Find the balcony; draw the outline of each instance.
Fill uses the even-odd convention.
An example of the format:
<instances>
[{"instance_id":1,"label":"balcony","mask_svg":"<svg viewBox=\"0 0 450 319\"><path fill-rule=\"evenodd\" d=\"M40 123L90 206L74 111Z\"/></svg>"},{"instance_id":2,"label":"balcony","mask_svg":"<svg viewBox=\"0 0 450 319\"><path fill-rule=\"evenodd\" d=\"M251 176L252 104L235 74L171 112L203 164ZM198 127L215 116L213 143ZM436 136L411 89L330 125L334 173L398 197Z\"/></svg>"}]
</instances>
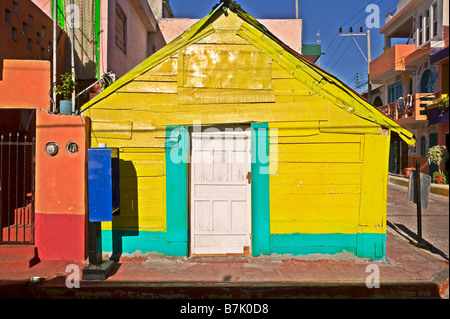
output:
<instances>
[{"instance_id":1,"label":"balcony","mask_svg":"<svg viewBox=\"0 0 450 319\"><path fill-rule=\"evenodd\" d=\"M410 95L407 97L377 108L381 113L395 121L401 125L408 123L413 123L427 121L428 119L426 106L432 103L436 98L434 93L417 93L419 94Z\"/></svg>"},{"instance_id":2,"label":"balcony","mask_svg":"<svg viewBox=\"0 0 450 319\"><path fill-rule=\"evenodd\" d=\"M408 55L414 52L415 47L412 43L411 45L396 45L388 49L382 54L370 63L370 78L373 83L378 83L394 76L405 71L405 60Z\"/></svg>"}]
</instances>

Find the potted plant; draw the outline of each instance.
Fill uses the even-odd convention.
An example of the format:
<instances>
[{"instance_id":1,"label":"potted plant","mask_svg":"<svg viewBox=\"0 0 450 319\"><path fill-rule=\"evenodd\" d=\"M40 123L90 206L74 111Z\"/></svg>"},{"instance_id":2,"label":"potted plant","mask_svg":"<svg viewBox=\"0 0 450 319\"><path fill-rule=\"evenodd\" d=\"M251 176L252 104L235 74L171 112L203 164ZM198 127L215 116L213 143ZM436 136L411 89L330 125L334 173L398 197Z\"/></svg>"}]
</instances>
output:
<instances>
[{"instance_id":1,"label":"potted plant","mask_svg":"<svg viewBox=\"0 0 450 319\"><path fill-rule=\"evenodd\" d=\"M433 182L437 182L438 184L442 184L443 182L443 178L445 175L440 169L440 164L448 159L449 155L448 151L445 146L437 145L429 149L428 154L428 159L429 163L433 163L437 165L439 171L434 174L433 175Z\"/></svg>"},{"instance_id":2,"label":"potted plant","mask_svg":"<svg viewBox=\"0 0 450 319\"><path fill-rule=\"evenodd\" d=\"M72 94L74 91L77 84L77 83L72 80L72 75L68 73L66 73L61 75L61 84L57 86L55 90L56 94L61 95L63 96L63 100L60 101L60 113L65 114L72 114L72 102L71 98Z\"/></svg>"}]
</instances>

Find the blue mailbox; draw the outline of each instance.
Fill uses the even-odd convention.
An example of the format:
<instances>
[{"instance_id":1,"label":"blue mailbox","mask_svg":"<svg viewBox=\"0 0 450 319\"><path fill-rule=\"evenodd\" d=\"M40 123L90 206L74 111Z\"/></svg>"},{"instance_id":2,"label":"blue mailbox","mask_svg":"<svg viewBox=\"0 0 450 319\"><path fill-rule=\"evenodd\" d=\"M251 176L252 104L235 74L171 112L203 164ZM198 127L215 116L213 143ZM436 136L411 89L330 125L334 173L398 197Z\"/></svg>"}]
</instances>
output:
<instances>
[{"instance_id":1,"label":"blue mailbox","mask_svg":"<svg viewBox=\"0 0 450 319\"><path fill-rule=\"evenodd\" d=\"M112 221L113 214L118 214L120 206L120 193L119 170L119 152L118 148L88 148L88 170L89 222L101 222Z\"/></svg>"}]
</instances>

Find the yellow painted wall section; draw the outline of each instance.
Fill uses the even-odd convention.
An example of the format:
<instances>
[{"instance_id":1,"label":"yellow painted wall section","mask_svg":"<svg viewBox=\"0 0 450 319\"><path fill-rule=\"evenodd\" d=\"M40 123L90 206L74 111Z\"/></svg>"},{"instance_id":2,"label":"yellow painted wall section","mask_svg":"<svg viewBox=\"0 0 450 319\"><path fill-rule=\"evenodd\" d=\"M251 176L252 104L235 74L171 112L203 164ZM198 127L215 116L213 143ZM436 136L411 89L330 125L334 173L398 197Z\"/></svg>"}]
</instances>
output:
<instances>
[{"instance_id":1,"label":"yellow painted wall section","mask_svg":"<svg viewBox=\"0 0 450 319\"><path fill-rule=\"evenodd\" d=\"M169 125L190 126L199 121L204 125L234 123L268 122L270 127L270 191L271 233L356 233L359 226L374 227L383 220L383 198L370 198L381 201L369 209L360 203L363 197L375 190L382 190L385 172L374 168L380 163L369 160L368 155L387 161L386 136L382 135L380 126L348 113L301 83L261 51L235 34L243 22L230 12L229 16L222 15L213 25L215 32L171 57L96 103L84 113L92 119L92 146L102 143L120 148L122 208L117 224L106 223L103 229L137 229L153 231L166 231L165 204L165 164L164 160L165 127Z\"/></svg>"}]
</instances>

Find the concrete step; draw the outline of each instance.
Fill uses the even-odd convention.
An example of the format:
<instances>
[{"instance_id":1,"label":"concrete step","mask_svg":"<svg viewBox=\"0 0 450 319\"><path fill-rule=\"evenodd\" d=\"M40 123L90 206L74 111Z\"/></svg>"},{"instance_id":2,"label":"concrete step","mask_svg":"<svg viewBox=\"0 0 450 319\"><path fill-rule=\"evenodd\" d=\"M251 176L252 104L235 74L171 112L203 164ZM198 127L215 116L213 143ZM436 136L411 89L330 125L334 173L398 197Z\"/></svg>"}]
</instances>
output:
<instances>
[{"instance_id":1,"label":"concrete step","mask_svg":"<svg viewBox=\"0 0 450 319\"><path fill-rule=\"evenodd\" d=\"M37 255L37 248L33 245L0 245L0 270L9 270L29 268L33 266L39 262L39 259Z\"/></svg>"}]
</instances>

